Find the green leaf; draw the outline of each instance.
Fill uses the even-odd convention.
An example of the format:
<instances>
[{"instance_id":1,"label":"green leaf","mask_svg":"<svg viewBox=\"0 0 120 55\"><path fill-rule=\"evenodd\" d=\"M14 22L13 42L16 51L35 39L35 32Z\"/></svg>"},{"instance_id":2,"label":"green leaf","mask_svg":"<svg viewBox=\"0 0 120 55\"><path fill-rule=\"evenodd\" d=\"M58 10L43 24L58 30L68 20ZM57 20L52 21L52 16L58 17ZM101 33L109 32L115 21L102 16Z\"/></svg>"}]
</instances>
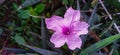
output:
<instances>
[{"instance_id":1,"label":"green leaf","mask_svg":"<svg viewBox=\"0 0 120 55\"><path fill-rule=\"evenodd\" d=\"M32 15L37 16L37 13L39 12L35 12L35 11L31 6L29 10L31 14ZM40 19L38 18L32 17L32 19L35 23L39 23ZM39 9L38 8L38 10L39 10Z\"/></svg>"},{"instance_id":2,"label":"green leaf","mask_svg":"<svg viewBox=\"0 0 120 55\"><path fill-rule=\"evenodd\" d=\"M22 36L21 36L17 34L14 36L14 40L20 45L26 45L27 44Z\"/></svg>"},{"instance_id":3,"label":"green leaf","mask_svg":"<svg viewBox=\"0 0 120 55\"><path fill-rule=\"evenodd\" d=\"M89 0L84 6L82 9L83 10L89 10L90 7L91 9L91 1Z\"/></svg>"},{"instance_id":4,"label":"green leaf","mask_svg":"<svg viewBox=\"0 0 120 55\"><path fill-rule=\"evenodd\" d=\"M93 7L97 4L98 0L93 0L91 4L92 8Z\"/></svg>"},{"instance_id":5,"label":"green leaf","mask_svg":"<svg viewBox=\"0 0 120 55\"><path fill-rule=\"evenodd\" d=\"M23 19L28 19L30 16L30 12L28 10L24 10L20 12L19 11L18 17L19 17Z\"/></svg>"},{"instance_id":6,"label":"green leaf","mask_svg":"<svg viewBox=\"0 0 120 55\"><path fill-rule=\"evenodd\" d=\"M74 2L74 0L70 0L70 5L72 6Z\"/></svg>"},{"instance_id":7,"label":"green leaf","mask_svg":"<svg viewBox=\"0 0 120 55\"><path fill-rule=\"evenodd\" d=\"M68 0L63 0L63 4L68 4Z\"/></svg>"},{"instance_id":8,"label":"green leaf","mask_svg":"<svg viewBox=\"0 0 120 55\"><path fill-rule=\"evenodd\" d=\"M41 18L32 18L32 19L35 23L39 23L40 19Z\"/></svg>"},{"instance_id":9,"label":"green leaf","mask_svg":"<svg viewBox=\"0 0 120 55\"><path fill-rule=\"evenodd\" d=\"M34 10L36 13L40 13L43 12L44 8L45 10L45 4L40 4L36 5L36 6Z\"/></svg>"},{"instance_id":10,"label":"green leaf","mask_svg":"<svg viewBox=\"0 0 120 55\"><path fill-rule=\"evenodd\" d=\"M37 16L37 14L31 6L29 9L31 15L33 15Z\"/></svg>"},{"instance_id":11,"label":"green leaf","mask_svg":"<svg viewBox=\"0 0 120 55\"><path fill-rule=\"evenodd\" d=\"M58 9L53 13L56 15L62 16L63 15L65 11L65 7L62 7Z\"/></svg>"},{"instance_id":12,"label":"green leaf","mask_svg":"<svg viewBox=\"0 0 120 55\"><path fill-rule=\"evenodd\" d=\"M22 28L23 27L27 25L27 21L26 20L22 20L21 23Z\"/></svg>"},{"instance_id":13,"label":"green leaf","mask_svg":"<svg viewBox=\"0 0 120 55\"><path fill-rule=\"evenodd\" d=\"M18 6L16 3L13 3L13 9L17 10Z\"/></svg>"},{"instance_id":14,"label":"green leaf","mask_svg":"<svg viewBox=\"0 0 120 55\"><path fill-rule=\"evenodd\" d=\"M80 53L79 55L91 55L95 52L108 45L120 38L120 34L116 34L116 35L111 36L96 43L92 45Z\"/></svg>"},{"instance_id":15,"label":"green leaf","mask_svg":"<svg viewBox=\"0 0 120 55\"><path fill-rule=\"evenodd\" d=\"M21 27L17 27L19 28L14 29L20 32L23 32L21 31L25 28Z\"/></svg>"}]
</instances>

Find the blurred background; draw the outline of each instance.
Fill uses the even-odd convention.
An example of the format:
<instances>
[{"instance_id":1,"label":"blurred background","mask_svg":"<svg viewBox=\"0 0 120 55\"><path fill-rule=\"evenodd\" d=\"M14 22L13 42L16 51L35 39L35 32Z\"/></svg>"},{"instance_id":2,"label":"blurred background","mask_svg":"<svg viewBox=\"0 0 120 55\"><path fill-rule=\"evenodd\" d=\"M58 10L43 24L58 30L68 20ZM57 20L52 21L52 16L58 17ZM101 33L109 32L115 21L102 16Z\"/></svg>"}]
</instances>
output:
<instances>
[{"instance_id":1,"label":"blurred background","mask_svg":"<svg viewBox=\"0 0 120 55\"><path fill-rule=\"evenodd\" d=\"M120 30L120 1L118 0L0 0L0 55L120 55L120 39L119 41L120 35L120 34L117 33L120 33L119 28ZM69 7L73 7L76 10L80 10L81 14L81 21L85 21L86 22L90 25L89 29L89 33L86 35L82 35L80 36L83 42L81 49L77 49L73 51L69 50L67 46L68 45L65 45L60 48L54 48L54 46L49 40L53 32L52 30L48 30L46 27L45 22L44 23L45 18L51 17L53 15L62 16L63 18L64 14Z\"/></svg>"}]
</instances>

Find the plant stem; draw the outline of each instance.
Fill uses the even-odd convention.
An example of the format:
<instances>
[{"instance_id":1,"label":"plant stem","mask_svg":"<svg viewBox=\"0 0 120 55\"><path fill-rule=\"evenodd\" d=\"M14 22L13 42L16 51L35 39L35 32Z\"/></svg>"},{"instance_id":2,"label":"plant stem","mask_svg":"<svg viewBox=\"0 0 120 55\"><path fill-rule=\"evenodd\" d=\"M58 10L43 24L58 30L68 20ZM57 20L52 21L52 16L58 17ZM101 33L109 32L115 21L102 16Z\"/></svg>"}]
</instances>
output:
<instances>
[{"instance_id":1,"label":"plant stem","mask_svg":"<svg viewBox=\"0 0 120 55\"><path fill-rule=\"evenodd\" d=\"M112 17L106 8L101 0L99 0L100 3L103 8L107 14L110 19L112 20ZM118 32L119 34L120 32L120 31L116 23L113 23L113 24Z\"/></svg>"}]
</instances>

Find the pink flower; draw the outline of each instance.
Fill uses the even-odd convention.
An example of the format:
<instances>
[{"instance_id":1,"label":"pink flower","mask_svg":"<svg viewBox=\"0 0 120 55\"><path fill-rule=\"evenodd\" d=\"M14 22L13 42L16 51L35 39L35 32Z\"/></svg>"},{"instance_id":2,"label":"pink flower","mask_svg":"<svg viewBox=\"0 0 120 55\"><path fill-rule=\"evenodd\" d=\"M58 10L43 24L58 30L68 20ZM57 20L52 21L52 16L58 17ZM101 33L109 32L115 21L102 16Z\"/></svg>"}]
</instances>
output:
<instances>
[{"instance_id":1,"label":"pink flower","mask_svg":"<svg viewBox=\"0 0 120 55\"><path fill-rule=\"evenodd\" d=\"M64 18L57 16L53 16L50 18L46 18L46 20L45 20L47 28L50 29L54 30L55 32L52 36L50 40L55 46L57 48L61 47L62 46L66 43L67 44L69 49L73 50L77 48L80 48L82 43L81 38L80 39L79 35L86 34L88 33L88 29L87 31L89 25L85 22L80 22L80 11L78 10L73 10L71 6L66 12L64 16Z\"/></svg>"}]
</instances>

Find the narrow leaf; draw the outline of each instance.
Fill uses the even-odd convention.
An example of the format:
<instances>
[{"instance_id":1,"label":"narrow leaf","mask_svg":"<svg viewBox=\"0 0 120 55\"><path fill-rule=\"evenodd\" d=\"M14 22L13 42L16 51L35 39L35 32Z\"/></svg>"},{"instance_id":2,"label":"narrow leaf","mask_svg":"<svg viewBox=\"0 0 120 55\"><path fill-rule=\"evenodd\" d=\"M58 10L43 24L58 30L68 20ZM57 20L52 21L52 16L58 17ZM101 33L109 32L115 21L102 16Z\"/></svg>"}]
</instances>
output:
<instances>
[{"instance_id":1,"label":"narrow leaf","mask_svg":"<svg viewBox=\"0 0 120 55\"><path fill-rule=\"evenodd\" d=\"M26 53L28 52L23 49L13 48L6 48L3 50L10 52L12 52L16 54L21 54Z\"/></svg>"},{"instance_id":2,"label":"narrow leaf","mask_svg":"<svg viewBox=\"0 0 120 55\"><path fill-rule=\"evenodd\" d=\"M93 21L96 17L96 12L98 5L97 3L96 6L94 8L92 13L88 22L88 24L92 26L93 24L94 26L94 21ZM97 15L97 17L98 17L98 16Z\"/></svg>"},{"instance_id":3,"label":"narrow leaf","mask_svg":"<svg viewBox=\"0 0 120 55\"><path fill-rule=\"evenodd\" d=\"M20 5L18 9L24 8L28 6L30 6L37 3L41 1L42 0L27 0L22 4Z\"/></svg>"},{"instance_id":4,"label":"narrow leaf","mask_svg":"<svg viewBox=\"0 0 120 55\"><path fill-rule=\"evenodd\" d=\"M79 55L91 55L95 52L106 46L110 44L116 40L120 38L120 34L116 34L116 35L111 36L96 43L92 45L80 53Z\"/></svg>"},{"instance_id":5,"label":"narrow leaf","mask_svg":"<svg viewBox=\"0 0 120 55\"><path fill-rule=\"evenodd\" d=\"M46 40L48 39L46 39L45 28L44 19L42 17L41 21L42 19L41 24L41 31L42 43L43 48L47 48L47 44Z\"/></svg>"},{"instance_id":6,"label":"narrow leaf","mask_svg":"<svg viewBox=\"0 0 120 55\"><path fill-rule=\"evenodd\" d=\"M43 55L59 55L59 53L47 50L38 48L37 47L33 47L28 45L24 45L27 47L35 51L36 52L37 52Z\"/></svg>"}]
</instances>

